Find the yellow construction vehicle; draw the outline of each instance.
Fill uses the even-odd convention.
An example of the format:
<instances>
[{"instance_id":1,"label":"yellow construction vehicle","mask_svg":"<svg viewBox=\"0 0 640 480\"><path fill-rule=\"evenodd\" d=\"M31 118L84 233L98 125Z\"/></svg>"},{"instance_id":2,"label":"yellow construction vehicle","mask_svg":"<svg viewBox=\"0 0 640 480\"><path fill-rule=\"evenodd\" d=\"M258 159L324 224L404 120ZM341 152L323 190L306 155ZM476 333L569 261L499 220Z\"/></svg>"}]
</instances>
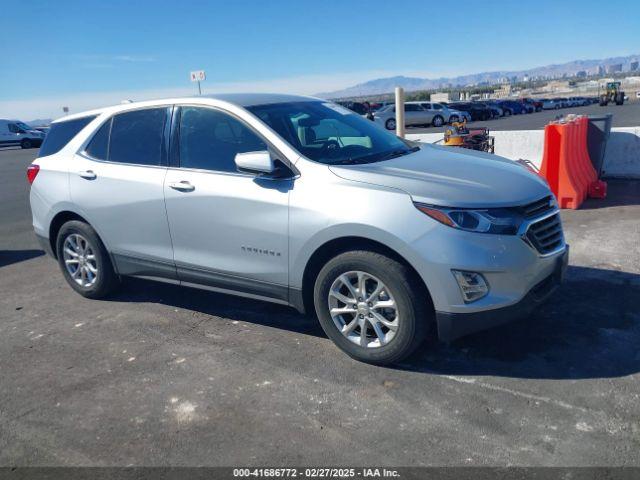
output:
<instances>
[{"instance_id":1,"label":"yellow construction vehicle","mask_svg":"<svg viewBox=\"0 0 640 480\"><path fill-rule=\"evenodd\" d=\"M489 135L489 129L485 127L475 127L471 129L467 128L466 121L461 122L454 122L445 128L443 144L446 146L452 146L494 153L494 137Z\"/></svg>"},{"instance_id":2,"label":"yellow construction vehicle","mask_svg":"<svg viewBox=\"0 0 640 480\"><path fill-rule=\"evenodd\" d=\"M605 93L600 96L600 100L599 102L600 106L607 106L609 102L613 103L614 101L616 105L623 105L625 96L624 92L620 90L621 82L617 81L615 82L608 82L606 85L606 89Z\"/></svg>"}]
</instances>

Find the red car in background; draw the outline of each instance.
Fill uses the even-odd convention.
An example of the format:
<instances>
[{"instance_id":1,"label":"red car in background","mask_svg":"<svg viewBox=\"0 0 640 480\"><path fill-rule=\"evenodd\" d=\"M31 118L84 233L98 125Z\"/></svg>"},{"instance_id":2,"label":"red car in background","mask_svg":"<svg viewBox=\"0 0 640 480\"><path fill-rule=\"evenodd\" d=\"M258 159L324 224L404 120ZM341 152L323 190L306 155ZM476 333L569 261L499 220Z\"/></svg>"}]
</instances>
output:
<instances>
[{"instance_id":1,"label":"red car in background","mask_svg":"<svg viewBox=\"0 0 640 480\"><path fill-rule=\"evenodd\" d=\"M529 113L538 112L542 111L543 107L543 102L539 100L530 98L523 98L519 100L519 101L524 104L525 108L527 108L527 109Z\"/></svg>"}]
</instances>

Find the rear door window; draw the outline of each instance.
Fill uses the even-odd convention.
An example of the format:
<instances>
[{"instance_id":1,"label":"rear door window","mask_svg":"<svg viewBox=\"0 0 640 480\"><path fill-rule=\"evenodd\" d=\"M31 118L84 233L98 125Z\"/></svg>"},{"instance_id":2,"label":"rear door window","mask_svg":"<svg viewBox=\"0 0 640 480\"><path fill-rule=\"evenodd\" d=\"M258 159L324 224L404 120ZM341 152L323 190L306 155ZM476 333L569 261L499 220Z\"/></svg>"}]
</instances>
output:
<instances>
[{"instance_id":1,"label":"rear door window","mask_svg":"<svg viewBox=\"0 0 640 480\"><path fill-rule=\"evenodd\" d=\"M42 157L54 154L58 152L63 148L87 125L97 117L94 115L66 121L54 123L47 134L39 152L39 157Z\"/></svg>"},{"instance_id":2,"label":"rear door window","mask_svg":"<svg viewBox=\"0 0 640 480\"><path fill-rule=\"evenodd\" d=\"M107 159L112 162L154 166L164 165L163 144L163 134L167 117L168 107L152 108L121 113L114 116L112 120ZM99 150L97 144L95 149Z\"/></svg>"}]
</instances>

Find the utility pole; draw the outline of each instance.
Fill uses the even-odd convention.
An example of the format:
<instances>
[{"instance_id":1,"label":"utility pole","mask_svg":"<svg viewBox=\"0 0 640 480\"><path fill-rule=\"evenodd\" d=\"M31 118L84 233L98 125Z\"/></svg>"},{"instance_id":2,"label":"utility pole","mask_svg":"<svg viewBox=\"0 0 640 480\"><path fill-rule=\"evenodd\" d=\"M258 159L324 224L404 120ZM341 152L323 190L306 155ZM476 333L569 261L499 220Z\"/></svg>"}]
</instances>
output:
<instances>
[{"instance_id":1,"label":"utility pole","mask_svg":"<svg viewBox=\"0 0 640 480\"><path fill-rule=\"evenodd\" d=\"M402 87L395 87L395 101L396 123L396 135L404 139L405 135L405 122L404 99L404 91Z\"/></svg>"}]
</instances>

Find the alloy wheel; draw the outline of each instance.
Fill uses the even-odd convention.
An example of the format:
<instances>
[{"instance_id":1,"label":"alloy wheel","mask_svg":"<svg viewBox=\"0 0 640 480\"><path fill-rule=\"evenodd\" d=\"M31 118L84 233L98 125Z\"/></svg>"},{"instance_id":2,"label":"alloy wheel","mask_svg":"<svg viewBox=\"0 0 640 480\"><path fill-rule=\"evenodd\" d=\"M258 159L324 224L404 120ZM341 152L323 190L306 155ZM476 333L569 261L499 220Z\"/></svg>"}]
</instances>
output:
<instances>
[{"instance_id":1,"label":"alloy wheel","mask_svg":"<svg viewBox=\"0 0 640 480\"><path fill-rule=\"evenodd\" d=\"M96 282L98 275L98 267L94 249L85 237L74 232L66 237L63 244L63 257L66 270L73 280L80 286L84 288L90 287Z\"/></svg>"},{"instance_id":2,"label":"alloy wheel","mask_svg":"<svg viewBox=\"0 0 640 480\"><path fill-rule=\"evenodd\" d=\"M365 348L379 348L389 343L395 336L399 327L400 318L396 302L386 285L377 277L362 271L351 271L342 274L334 280L329 291L328 302L331 317L337 329L351 342Z\"/></svg>"}]
</instances>

